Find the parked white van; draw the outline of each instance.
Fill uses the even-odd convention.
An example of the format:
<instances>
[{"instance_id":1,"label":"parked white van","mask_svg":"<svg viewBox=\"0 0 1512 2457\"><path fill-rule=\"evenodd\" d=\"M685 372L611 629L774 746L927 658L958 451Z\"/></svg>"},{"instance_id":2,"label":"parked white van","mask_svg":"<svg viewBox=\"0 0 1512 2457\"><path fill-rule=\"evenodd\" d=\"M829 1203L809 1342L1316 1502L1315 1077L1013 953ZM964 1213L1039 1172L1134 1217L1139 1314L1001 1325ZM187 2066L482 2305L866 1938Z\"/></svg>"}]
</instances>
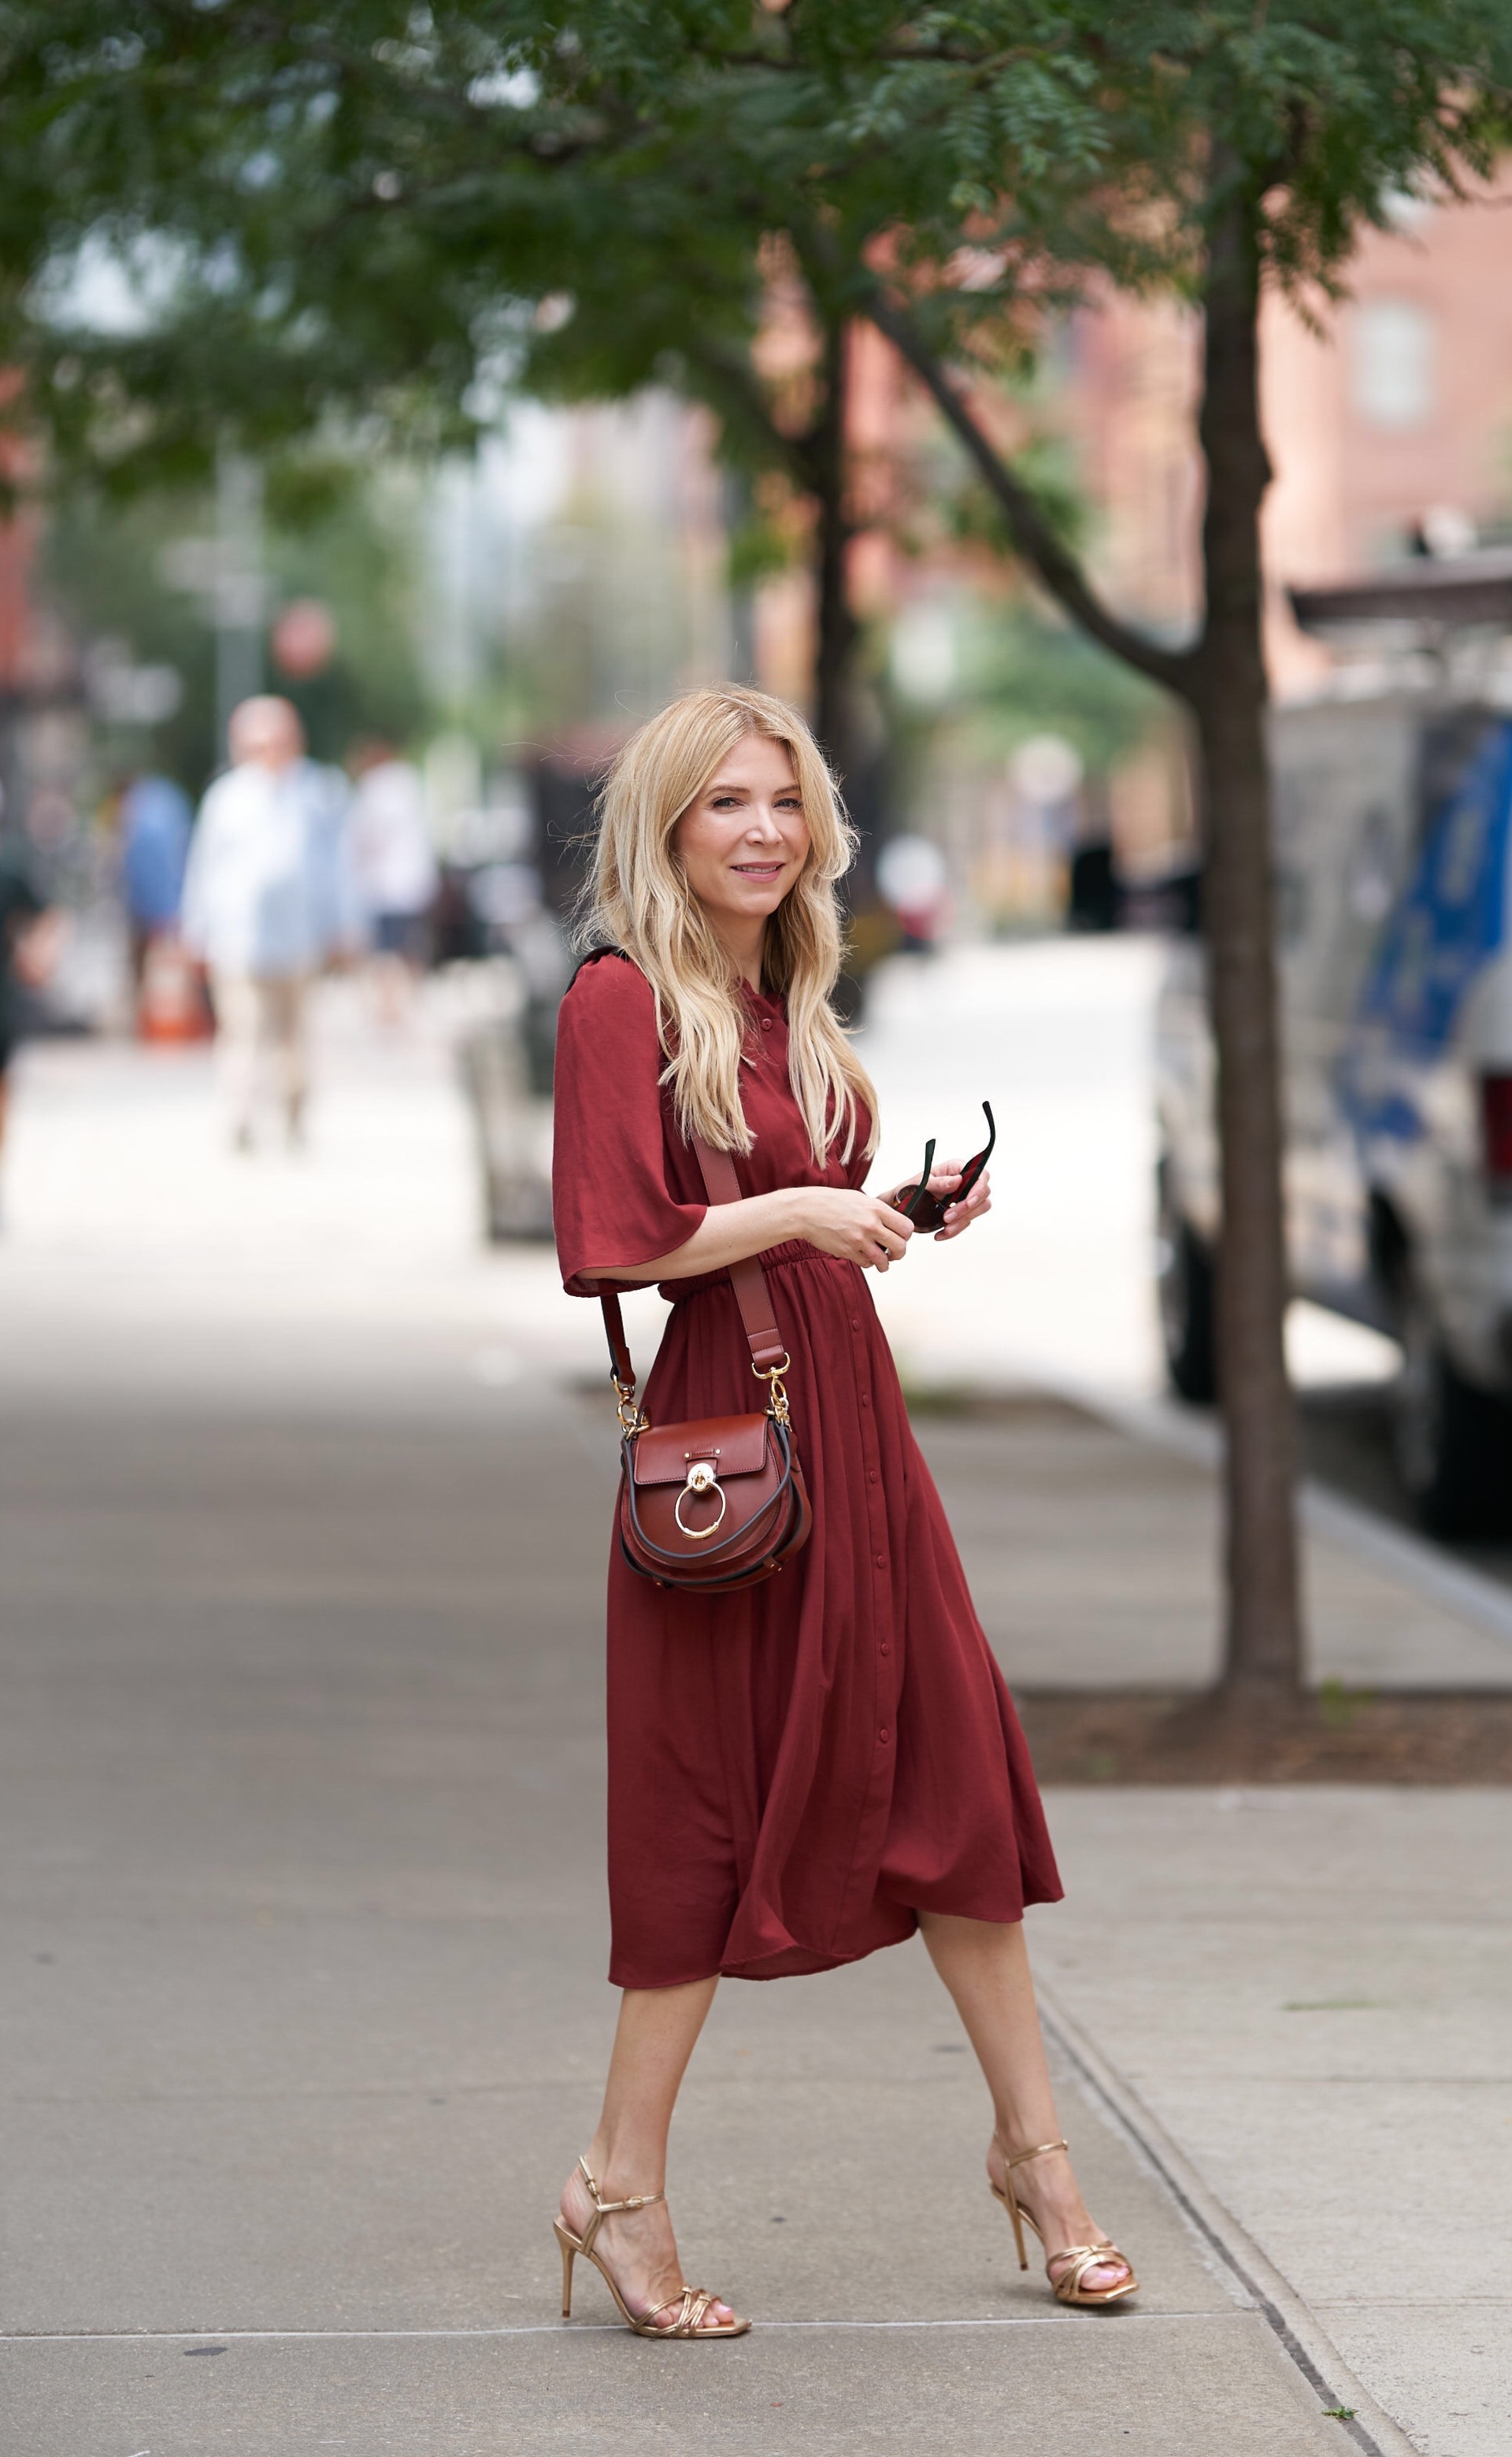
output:
<instances>
[{"instance_id":1,"label":"parked white van","mask_svg":"<svg viewBox=\"0 0 1512 2457\"><path fill-rule=\"evenodd\" d=\"M1424 1524L1442 1534L1503 1533L1512 1521L1512 718L1493 709L1400 696L1282 708L1271 719L1276 791L1278 930L1287 1129L1286 1219L1295 1291L1398 1336L1405 1354L1396 1403L1398 1466ZM1158 1008L1160 1295L1169 1376L1191 1398L1214 1396L1213 1265L1220 1230L1212 1070L1200 941L1175 939Z\"/></svg>"}]
</instances>

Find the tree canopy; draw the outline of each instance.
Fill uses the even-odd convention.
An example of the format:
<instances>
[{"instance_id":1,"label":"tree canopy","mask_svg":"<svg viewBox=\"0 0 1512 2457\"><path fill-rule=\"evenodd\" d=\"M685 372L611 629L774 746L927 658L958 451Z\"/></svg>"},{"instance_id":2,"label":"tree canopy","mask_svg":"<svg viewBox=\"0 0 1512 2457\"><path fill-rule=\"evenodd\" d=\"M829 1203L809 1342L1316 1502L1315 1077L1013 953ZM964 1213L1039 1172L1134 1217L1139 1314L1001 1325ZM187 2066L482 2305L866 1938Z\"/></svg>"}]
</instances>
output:
<instances>
[{"instance_id":1,"label":"tree canopy","mask_svg":"<svg viewBox=\"0 0 1512 2457\"><path fill-rule=\"evenodd\" d=\"M735 457L812 486L826 442L821 419L775 395L752 358L778 239L824 326L870 316L904 354L992 485L1018 543L1077 620L1160 680L1182 687L1168 643L1142 642L1098 603L1027 485L1016 489L951 369L995 371L1033 346L1046 311L1108 278L1201 299L1218 224L1237 213L1249 282L1336 285L1361 222L1383 220L1402 189L1453 189L1489 170L1508 127L1512 21L1501 0L1270 0L1265 8L1012 0L911 10L887 0L793 0L782 10L734 0L579 0L560 12L528 0L330 0L316 12L288 0L230 9L147 0L125 26L101 0L0 7L0 347L29 377L13 413L45 431L64 466L86 464L115 483L193 472L221 435L260 452L330 421L404 438L459 437L503 388L597 398L668 379L715 408ZM107 253L120 309L110 331L92 329L79 311Z\"/></svg>"},{"instance_id":2,"label":"tree canopy","mask_svg":"<svg viewBox=\"0 0 1512 2457\"><path fill-rule=\"evenodd\" d=\"M1231 1675L1236 1685L1297 1682L1302 1662L1293 1495L1295 1446L1281 1332L1287 1295L1258 526L1269 472L1258 405L1258 309L1268 283L1308 301L1342 284L1357 232L1389 218L1401 194L1456 195L1491 171L1512 127L1512 11L1499 0L139 0L126 23L102 0L0 0L0 357L15 370L9 415L47 438L54 471L90 465L118 484L201 465L219 437L259 453L336 420L349 434L462 434L500 388L618 389L659 375L710 401L749 451L807 453L833 512L844 326L864 317L899 350L964 447L1024 562L1087 636L1187 703L1199 749L1223 1213L1218 1352L1226 1414ZM1191 639L1154 639L1108 602L994 427L991 378L1033 352L1047 312L1111 283L1185 298L1201 317L1202 600ZM831 355L807 418L770 397L756 351L775 248L803 282ZM82 273L102 262L135 283L132 327L102 335L78 314ZM843 550L843 505L828 529L830 568Z\"/></svg>"},{"instance_id":3,"label":"tree canopy","mask_svg":"<svg viewBox=\"0 0 1512 2457\"><path fill-rule=\"evenodd\" d=\"M1047 311L1110 281L1172 291L1206 312L1209 335L1250 332L1260 287L1338 284L1359 225L1387 218L1401 192L1450 193L1489 170L1509 125L1512 18L1503 0L994 0L906 7L897 0L140 0L126 17L104 0L0 0L0 359L16 372L4 414L44 442L58 479L83 467L114 487L202 475L220 443L262 455L334 426L347 442L462 438L511 387L584 399L667 380L715 409L731 457L831 501L831 555L844 544L839 335L864 316L899 348L968 453L1020 555L1091 637L1190 701L1205 690L1204 623L1191 643L1145 638L1102 599L990 414L995 380L1034 351ZM819 341L812 367L775 382L758 347L775 259L806 294ZM1205 434L1242 493L1264 485L1263 453L1240 457L1218 418ZM106 330L86 310L104 289L114 300ZM1210 465L1210 506L1228 498Z\"/></svg>"}]
</instances>

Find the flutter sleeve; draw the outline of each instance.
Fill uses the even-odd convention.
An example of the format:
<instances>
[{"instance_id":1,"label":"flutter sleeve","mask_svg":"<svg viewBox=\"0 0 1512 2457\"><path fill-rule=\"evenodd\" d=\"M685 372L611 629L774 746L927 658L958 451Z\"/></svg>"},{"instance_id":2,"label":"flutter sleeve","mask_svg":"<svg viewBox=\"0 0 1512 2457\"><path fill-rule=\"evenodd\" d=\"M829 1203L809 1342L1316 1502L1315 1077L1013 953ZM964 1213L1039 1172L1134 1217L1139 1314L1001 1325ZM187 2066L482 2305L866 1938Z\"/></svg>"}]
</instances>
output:
<instances>
[{"instance_id":1,"label":"flutter sleeve","mask_svg":"<svg viewBox=\"0 0 1512 2457\"><path fill-rule=\"evenodd\" d=\"M644 1285L635 1281L584 1280L585 1268L646 1264L675 1250L694 1233L705 1214L705 1204L679 1202L670 1187L659 1079L662 1062L651 985L632 962L611 955L585 964L569 989L559 1012L555 1064L553 1146L553 1216L560 1270L567 1293L590 1297Z\"/></svg>"}]
</instances>

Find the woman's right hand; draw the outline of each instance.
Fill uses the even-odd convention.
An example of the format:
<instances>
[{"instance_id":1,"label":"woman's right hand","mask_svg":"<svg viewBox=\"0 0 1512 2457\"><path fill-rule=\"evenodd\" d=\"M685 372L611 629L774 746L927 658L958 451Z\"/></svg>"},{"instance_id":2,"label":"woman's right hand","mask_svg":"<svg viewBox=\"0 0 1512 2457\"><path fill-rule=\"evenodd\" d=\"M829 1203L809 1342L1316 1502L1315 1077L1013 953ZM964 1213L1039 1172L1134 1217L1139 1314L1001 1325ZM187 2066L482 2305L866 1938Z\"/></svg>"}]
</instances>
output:
<instances>
[{"instance_id":1,"label":"woman's right hand","mask_svg":"<svg viewBox=\"0 0 1512 2457\"><path fill-rule=\"evenodd\" d=\"M881 1272L902 1258L913 1231L909 1219L881 1197L847 1188L811 1187L802 1189L802 1211L797 1234L825 1253Z\"/></svg>"}]
</instances>

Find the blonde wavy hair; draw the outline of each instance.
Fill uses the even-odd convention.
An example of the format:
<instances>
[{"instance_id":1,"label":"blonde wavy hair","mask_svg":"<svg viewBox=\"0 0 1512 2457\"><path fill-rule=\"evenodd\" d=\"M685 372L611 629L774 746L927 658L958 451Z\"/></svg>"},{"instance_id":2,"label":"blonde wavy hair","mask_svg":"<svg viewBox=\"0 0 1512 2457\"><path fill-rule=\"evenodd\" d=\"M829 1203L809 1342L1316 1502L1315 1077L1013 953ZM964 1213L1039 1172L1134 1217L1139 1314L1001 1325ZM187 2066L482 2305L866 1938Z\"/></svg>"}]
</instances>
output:
<instances>
[{"instance_id":1,"label":"blonde wavy hair","mask_svg":"<svg viewBox=\"0 0 1512 2457\"><path fill-rule=\"evenodd\" d=\"M805 869L768 921L763 962L766 981L788 1000L790 1081L818 1166L838 1143L847 1163L855 1147L860 1105L870 1113L866 1158L877 1147L876 1101L872 1087L828 1001L842 962L842 932L836 886L854 857L855 837L819 749L804 720L781 701L744 687L726 683L688 692L640 728L616 757L601 792L594 866L585 895L579 943L616 945L634 960L652 984L676 1121L686 1138L695 1131L716 1149L750 1151L754 1140L743 1111L738 1069L749 1051L749 1025L735 967L689 886L673 842L676 826L738 741L757 733L784 745L792 760L811 837Z\"/></svg>"}]
</instances>

